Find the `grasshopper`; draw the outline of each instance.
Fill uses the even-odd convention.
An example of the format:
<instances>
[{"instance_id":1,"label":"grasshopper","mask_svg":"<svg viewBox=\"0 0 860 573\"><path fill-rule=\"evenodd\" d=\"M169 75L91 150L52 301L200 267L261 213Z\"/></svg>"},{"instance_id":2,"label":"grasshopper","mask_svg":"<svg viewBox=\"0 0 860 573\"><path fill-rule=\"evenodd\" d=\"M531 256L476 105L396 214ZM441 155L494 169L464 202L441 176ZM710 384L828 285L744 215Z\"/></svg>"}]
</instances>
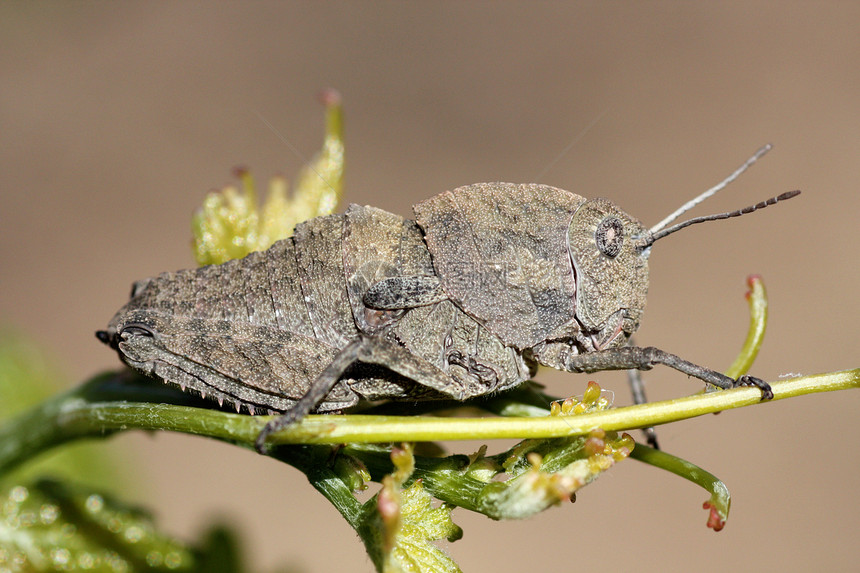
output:
<instances>
[{"instance_id":1,"label":"grasshopper","mask_svg":"<svg viewBox=\"0 0 860 573\"><path fill-rule=\"evenodd\" d=\"M694 223L743 215L798 195L792 191L737 211L695 218L669 227L678 215L731 181L770 147L763 148L732 175L650 230L606 198L592 199L542 184L480 183L447 191L414 206L414 221L370 206L349 205L345 213L314 218L297 226L293 235L264 251L218 265L166 273L134 283L130 300L96 336L115 349L125 364L144 374L254 414L260 410L283 415L266 425L255 444L262 453L267 436L313 412L337 412L366 400L464 400L513 388L534 376L538 364L574 373L627 369L647 370L661 363L722 389L751 385L761 389L763 400L773 396L768 383L748 375L734 379L656 348L628 345L643 314L648 286L648 259L654 242Z\"/></svg>"}]
</instances>

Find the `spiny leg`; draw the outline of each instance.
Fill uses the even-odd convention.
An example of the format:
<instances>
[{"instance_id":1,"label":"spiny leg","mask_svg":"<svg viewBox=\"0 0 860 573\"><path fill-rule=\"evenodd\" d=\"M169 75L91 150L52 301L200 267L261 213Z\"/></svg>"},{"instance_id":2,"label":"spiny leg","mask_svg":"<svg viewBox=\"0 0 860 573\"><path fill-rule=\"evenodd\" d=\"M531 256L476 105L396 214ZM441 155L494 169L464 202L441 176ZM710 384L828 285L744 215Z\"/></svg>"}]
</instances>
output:
<instances>
[{"instance_id":1,"label":"spiny leg","mask_svg":"<svg viewBox=\"0 0 860 573\"><path fill-rule=\"evenodd\" d=\"M355 363L375 364L383 366L423 386L428 387L458 400L465 400L465 390L461 384L428 362L395 343L381 337L366 337L362 336L352 341L335 356L332 361L311 385L306 394L281 416L267 423L255 441L255 447L258 452L264 454L266 441L270 435L302 419L322 402L348 368Z\"/></svg>"},{"instance_id":2,"label":"spiny leg","mask_svg":"<svg viewBox=\"0 0 860 573\"><path fill-rule=\"evenodd\" d=\"M466 388L461 383L429 362L396 343L380 337L366 338L366 343L360 348L358 360L363 363L381 365L402 376L425 387L430 388L442 394L461 401L467 399Z\"/></svg>"},{"instance_id":3,"label":"spiny leg","mask_svg":"<svg viewBox=\"0 0 860 573\"><path fill-rule=\"evenodd\" d=\"M338 353L326 368L311 385L307 393L282 415L266 424L255 440L255 449L262 454L266 454L265 443L270 435L302 419L324 399L332 389L346 370L355 362L364 339L360 338L351 342Z\"/></svg>"}]
</instances>

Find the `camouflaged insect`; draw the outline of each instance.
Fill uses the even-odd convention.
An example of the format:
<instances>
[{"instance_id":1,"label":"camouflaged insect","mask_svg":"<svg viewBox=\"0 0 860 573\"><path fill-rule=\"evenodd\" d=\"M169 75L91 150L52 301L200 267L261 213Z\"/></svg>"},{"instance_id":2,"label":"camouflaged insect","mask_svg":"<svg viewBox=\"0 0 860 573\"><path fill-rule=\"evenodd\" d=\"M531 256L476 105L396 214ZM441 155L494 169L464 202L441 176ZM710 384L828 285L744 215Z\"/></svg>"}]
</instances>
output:
<instances>
[{"instance_id":1,"label":"camouflaged insect","mask_svg":"<svg viewBox=\"0 0 860 573\"><path fill-rule=\"evenodd\" d=\"M762 389L763 398L773 397L767 383L747 376L735 380L657 349L627 346L642 316L648 285L648 258L653 241L694 222L743 214L797 194L788 193L736 212L693 219L667 229L648 229L607 199L588 199L563 190L539 184L483 183L448 191L414 206L415 221L372 207L350 205L344 214L317 217L297 226L294 235L267 249L224 264L167 273L135 283L130 300L97 337L117 350L122 360L137 371L254 413L259 409L285 413L268 425L256 443L262 452L267 435L313 412L338 412L363 400L464 400L514 387L529 379L539 364L573 373L614 369L647 369L661 363L721 388L752 384Z\"/></svg>"}]
</instances>

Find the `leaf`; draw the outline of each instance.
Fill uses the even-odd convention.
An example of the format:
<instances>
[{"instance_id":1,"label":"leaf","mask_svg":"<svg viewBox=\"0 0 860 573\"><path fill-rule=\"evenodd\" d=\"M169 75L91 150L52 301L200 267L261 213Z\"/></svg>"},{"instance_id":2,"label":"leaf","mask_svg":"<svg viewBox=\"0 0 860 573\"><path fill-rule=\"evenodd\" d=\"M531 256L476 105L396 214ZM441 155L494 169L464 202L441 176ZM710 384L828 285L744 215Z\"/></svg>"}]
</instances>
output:
<instances>
[{"instance_id":1,"label":"leaf","mask_svg":"<svg viewBox=\"0 0 860 573\"><path fill-rule=\"evenodd\" d=\"M236 573L241 571L239 552L233 534L222 527L214 527L206 536L202 548L189 547L157 531L149 515L88 488L42 479L26 485L17 485L0 492L0 571L8 572L78 571L119 573L139 571L166 572Z\"/></svg>"},{"instance_id":2,"label":"leaf","mask_svg":"<svg viewBox=\"0 0 860 573\"><path fill-rule=\"evenodd\" d=\"M461 538L462 531L452 520L450 514L454 507L444 504L436 508L432 506L433 499L424 489L420 481L416 481L409 487L401 492L400 507L400 526L395 538L395 544L390 553L384 571L389 572L406 571L420 573L443 573L460 572L459 568L451 558L432 542L447 539L451 541Z\"/></svg>"},{"instance_id":3,"label":"leaf","mask_svg":"<svg viewBox=\"0 0 860 573\"><path fill-rule=\"evenodd\" d=\"M450 516L453 506L446 504L433 508L433 499L424 489L420 480L414 481L407 489L401 489L402 485L411 475L414 469L413 446L407 443L403 448L393 448L391 458L396 470L383 479L383 486L376 499L376 504L384 529L385 560L383 566L384 573L397 573L403 571L418 573L452 573L461 571L452 559L432 542L444 539L454 541L462 537L462 531L452 520Z\"/></svg>"},{"instance_id":4,"label":"leaf","mask_svg":"<svg viewBox=\"0 0 860 573\"><path fill-rule=\"evenodd\" d=\"M143 570L160 571L193 571L193 554L180 544L156 532L150 519L140 511L121 505L107 497L55 481L41 480L30 486L18 485L3 492L0 526L0 567L12 571L96 571L115 572Z\"/></svg>"},{"instance_id":5,"label":"leaf","mask_svg":"<svg viewBox=\"0 0 860 573\"><path fill-rule=\"evenodd\" d=\"M495 519L523 519L565 501L575 499L575 493L617 463L627 458L634 447L634 440L628 435L595 428L588 435L569 438L531 439L522 441L502 456L496 456L507 475L506 480L490 482L476 498L477 510ZM603 394L598 383L590 382L582 399L572 398L551 403L551 417L572 417L608 410L612 404ZM470 465L480 464L483 457L479 455Z\"/></svg>"}]
</instances>

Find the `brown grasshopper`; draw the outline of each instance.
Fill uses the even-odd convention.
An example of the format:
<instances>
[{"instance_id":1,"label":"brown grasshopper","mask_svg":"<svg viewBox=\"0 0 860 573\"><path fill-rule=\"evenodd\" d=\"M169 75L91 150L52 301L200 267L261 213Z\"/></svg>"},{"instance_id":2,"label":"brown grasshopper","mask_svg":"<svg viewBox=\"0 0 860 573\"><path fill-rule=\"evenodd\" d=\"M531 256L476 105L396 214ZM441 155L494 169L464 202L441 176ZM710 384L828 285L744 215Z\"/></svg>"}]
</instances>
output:
<instances>
[{"instance_id":1,"label":"brown grasshopper","mask_svg":"<svg viewBox=\"0 0 860 573\"><path fill-rule=\"evenodd\" d=\"M350 205L344 214L317 217L297 226L293 235L264 251L219 265L166 273L134 283L130 300L96 336L115 349L126 364L140 372L254 414L257 410L284 413L266 426L257 439L257 449L262 452L268 435L314 412L337 412L365 400L463 400L509 389L533 377L538 364L572 372L651 368L661 363L722 389L751 385L761 388L763 400L773 397L768 383L746 375L736 380L653 347L628 346L629 339L639 326L648 287L648 259L653 242L693 223L742 215L797 195L796 190L737 211L691 219L673 226L667 225L682 212L730 182L769 148L765 147L734 174L650 230L607 199L588 199L567 191L540 184L481 183L445 192L414 206L415 221L373 207Z\"/></svg>"}]
</instances>

